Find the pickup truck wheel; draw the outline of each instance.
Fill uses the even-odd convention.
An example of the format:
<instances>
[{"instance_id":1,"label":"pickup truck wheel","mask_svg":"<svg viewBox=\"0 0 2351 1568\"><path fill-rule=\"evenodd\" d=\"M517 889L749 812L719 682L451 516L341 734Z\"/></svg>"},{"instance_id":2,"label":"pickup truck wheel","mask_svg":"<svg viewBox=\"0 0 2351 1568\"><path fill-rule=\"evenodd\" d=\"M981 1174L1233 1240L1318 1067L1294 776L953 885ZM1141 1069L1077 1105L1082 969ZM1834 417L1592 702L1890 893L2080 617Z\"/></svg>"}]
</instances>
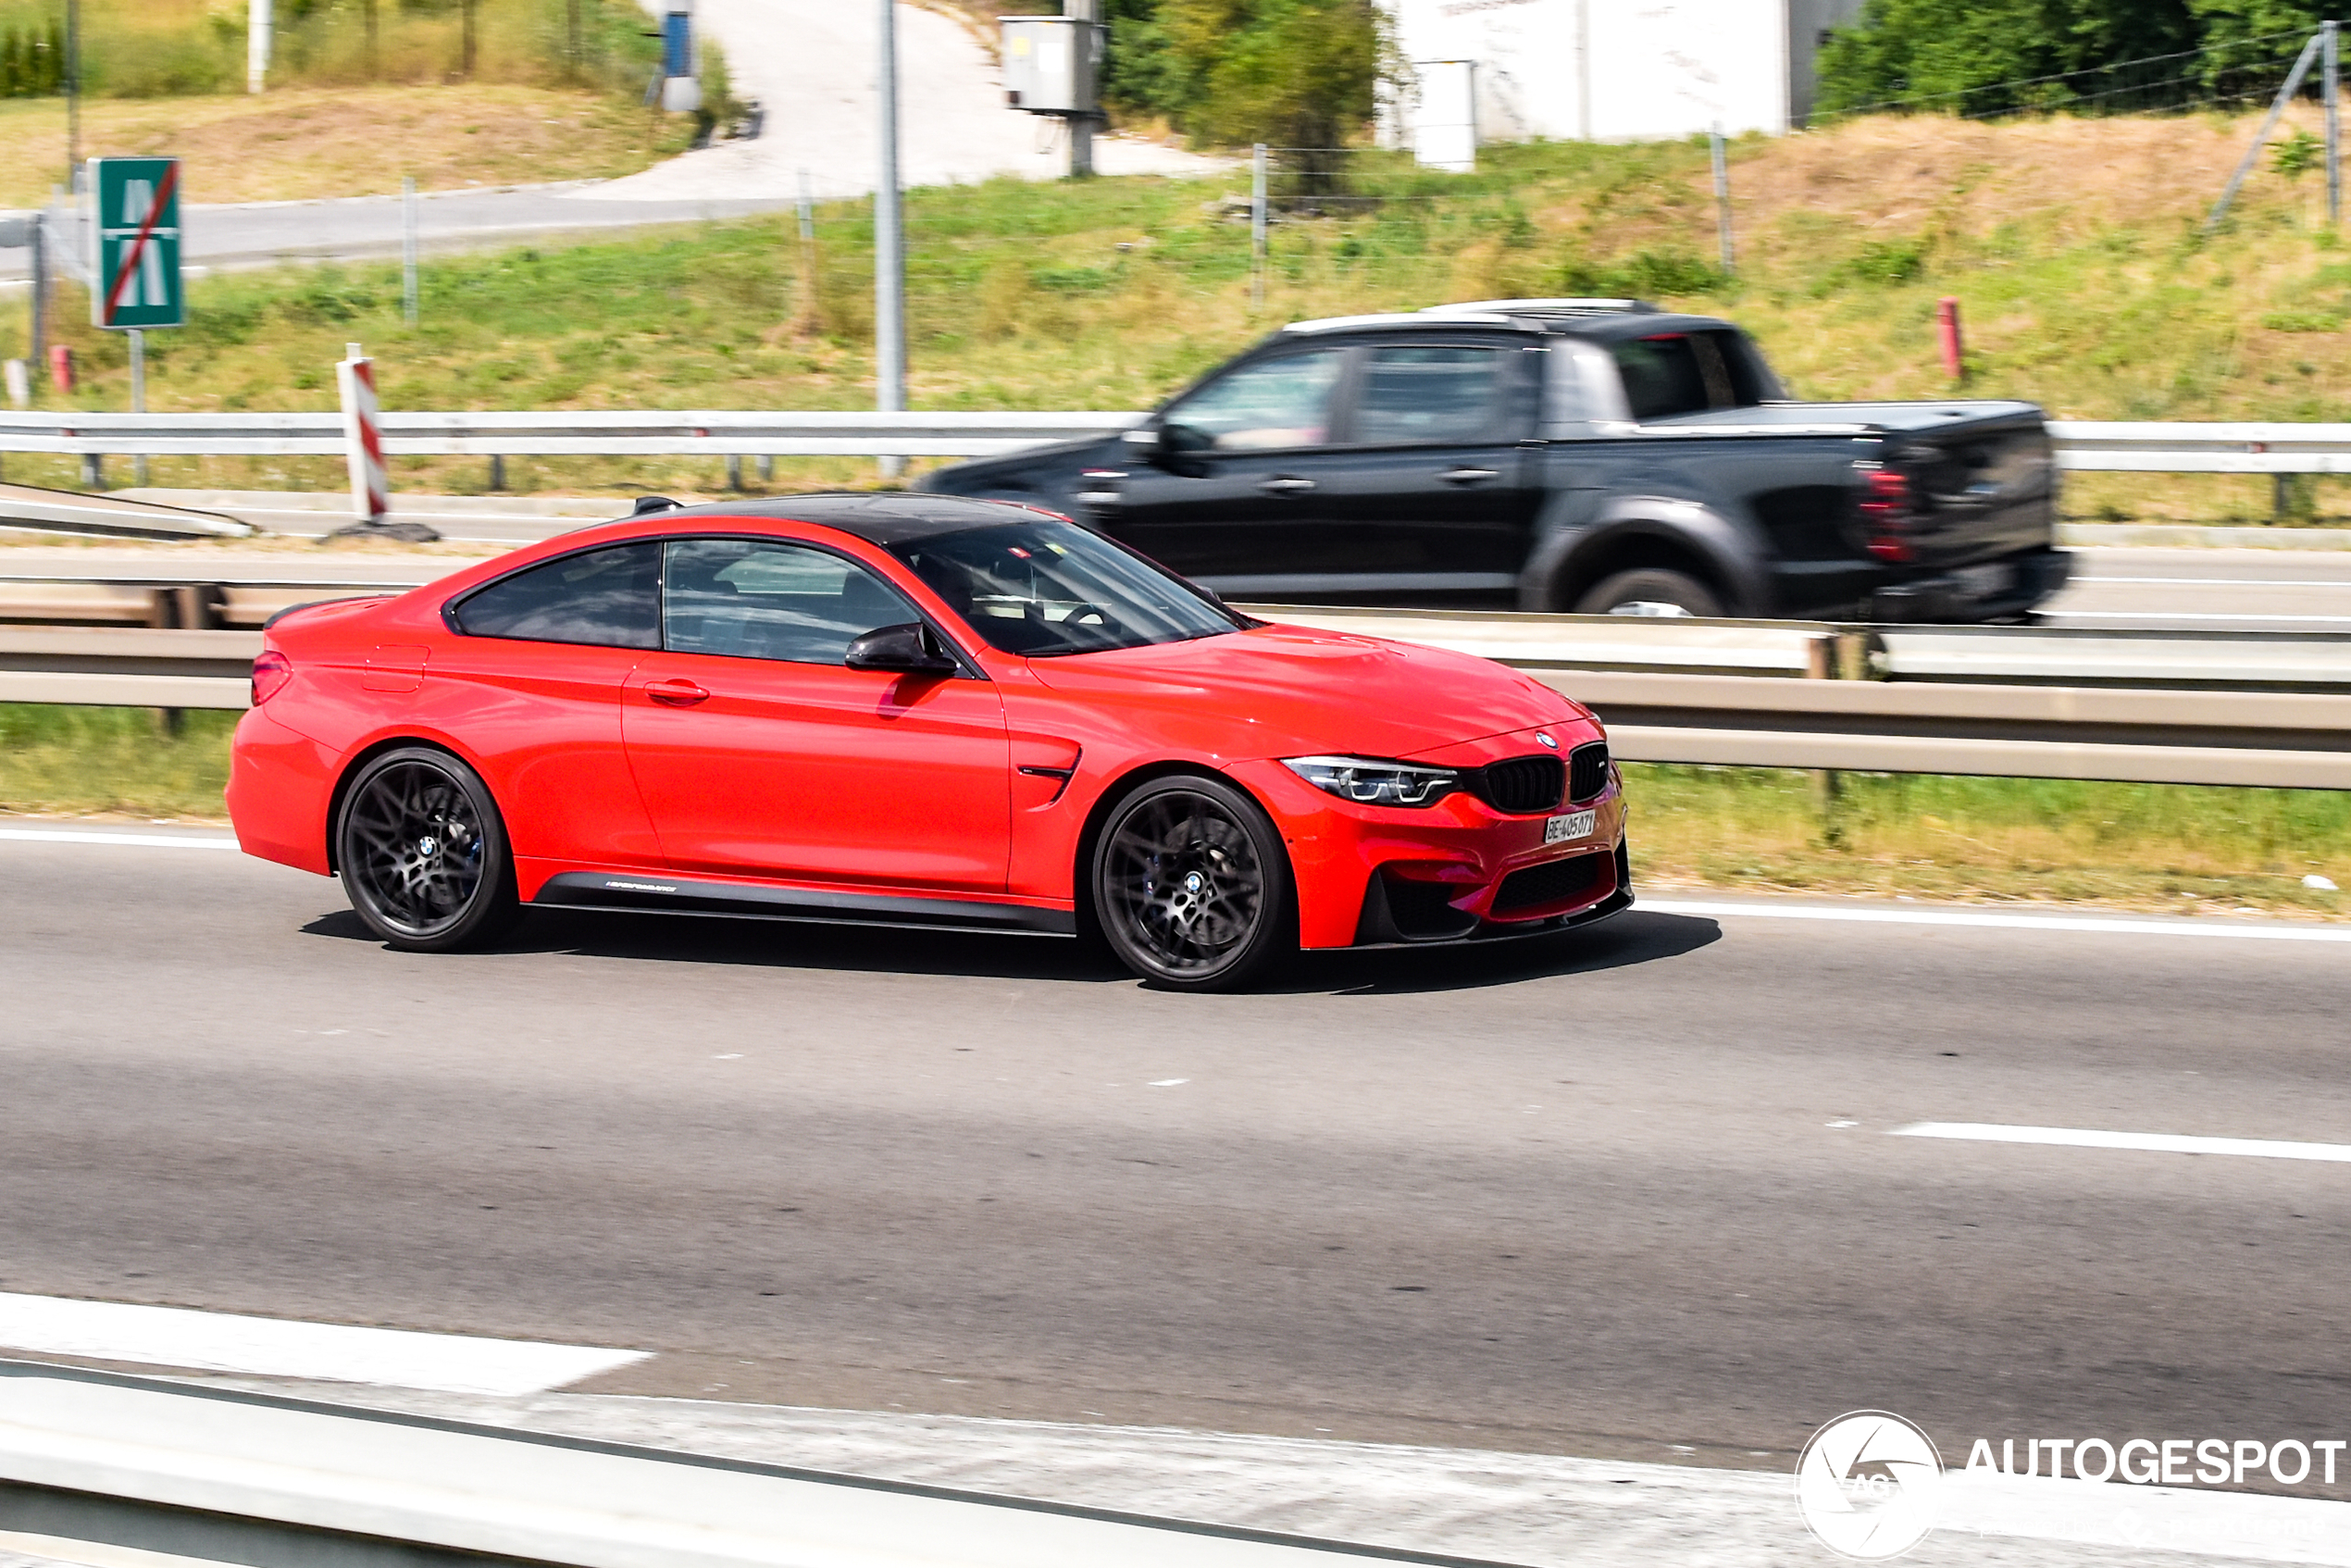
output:
<instances>
[{"instance_id":1,"label":"pickup truck wheel","mask_svg":"<svg viewBox=\"0 0 2351 1568\"><path fill-rule=\"evenodd\" d=\"M1708 586L1686 574L1663 568L1638 568L1611 575L1585 593L1573 608L1574 614L1653 615L1718 617L1725 614L1721 601Z\"/></svg>"}]
</instances>

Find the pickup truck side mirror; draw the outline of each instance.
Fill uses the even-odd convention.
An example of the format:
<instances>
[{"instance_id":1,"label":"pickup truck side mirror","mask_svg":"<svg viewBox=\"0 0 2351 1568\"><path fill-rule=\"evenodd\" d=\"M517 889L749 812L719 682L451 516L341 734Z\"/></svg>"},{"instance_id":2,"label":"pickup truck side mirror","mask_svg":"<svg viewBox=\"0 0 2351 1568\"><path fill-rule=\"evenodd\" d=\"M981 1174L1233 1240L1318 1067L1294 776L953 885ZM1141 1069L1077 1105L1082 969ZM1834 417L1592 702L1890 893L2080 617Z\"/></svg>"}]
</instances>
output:
<instances>
[{"instance_id":1,"label":"pickup truck side mirror","mask_svg":"<svg viewBox=\"0 0 2351 1568\"><path fill-rule=\"evenodd\" d=\"M853 669L942 674L952 674L959 668L957 662L940 647L929 628L920 623L905 623L879 628L858 636L850 642L842 658L845 666Z\"/></svg>"}]
</instances>

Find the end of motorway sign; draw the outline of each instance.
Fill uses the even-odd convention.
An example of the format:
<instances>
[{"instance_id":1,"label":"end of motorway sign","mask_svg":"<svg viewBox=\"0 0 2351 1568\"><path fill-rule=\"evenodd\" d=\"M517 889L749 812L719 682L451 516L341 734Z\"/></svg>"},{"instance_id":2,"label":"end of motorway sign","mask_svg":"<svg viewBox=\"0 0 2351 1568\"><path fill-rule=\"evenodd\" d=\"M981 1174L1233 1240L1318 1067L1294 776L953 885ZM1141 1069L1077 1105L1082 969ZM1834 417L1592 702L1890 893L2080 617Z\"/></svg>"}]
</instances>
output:
<instances>
[{"instance_id":1,"label":"end of motorway sign","mask_svg":"<svg viewBox=\"0 0 2351 1568\"><path fill-rule=\"evenodd\" d=\"M95 198L93 318L97 327L121 330L180 326L185 323L185 303L180 267L180 159L163 157L94 157L89 160L90 186Z\"/></svg>"}]
</instances>

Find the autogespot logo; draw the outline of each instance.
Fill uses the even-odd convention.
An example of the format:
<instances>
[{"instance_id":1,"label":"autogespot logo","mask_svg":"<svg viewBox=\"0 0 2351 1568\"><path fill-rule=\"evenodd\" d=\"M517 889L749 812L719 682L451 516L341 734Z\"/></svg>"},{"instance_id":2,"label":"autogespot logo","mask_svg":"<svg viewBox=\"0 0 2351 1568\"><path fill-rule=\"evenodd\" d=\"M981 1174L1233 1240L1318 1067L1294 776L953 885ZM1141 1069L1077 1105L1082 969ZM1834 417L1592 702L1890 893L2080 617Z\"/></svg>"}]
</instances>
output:
<instances>
[{"instance_id":1,"label":"autogespot logo","mask_svg":"<svg viewBox=\"0 0 2351 1568\"><path fill-rule=\"evenodd\" d=\"M1808 1442L1797 1464L1796 1495L1798 1511L1812 1534L1832 1551L1851 1559L1873 1562L1896 1558L1918 1544L1934 1526L1940 1507L1943 1469L1937 1450L1922 1429L1899 1416L1875 1410L1847 1413L1822 1426Z\"/></svg>"}]
</instances>

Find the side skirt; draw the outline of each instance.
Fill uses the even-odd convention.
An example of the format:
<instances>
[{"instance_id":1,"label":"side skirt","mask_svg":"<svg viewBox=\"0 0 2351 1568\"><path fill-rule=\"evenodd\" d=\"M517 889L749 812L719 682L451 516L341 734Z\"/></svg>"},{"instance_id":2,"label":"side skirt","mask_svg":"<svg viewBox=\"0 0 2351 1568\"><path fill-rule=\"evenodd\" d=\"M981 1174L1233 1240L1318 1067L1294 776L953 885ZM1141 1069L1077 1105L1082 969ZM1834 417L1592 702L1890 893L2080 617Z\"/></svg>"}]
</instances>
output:
<instances>
[{"instance_id":1,"label":"side skirt","mask_svg":"<svg viewBox=\"0 0 2351 1568\"><path fill-rule=\"evenodd\" d=\"M532 906L641 913L644 912L927 929L1068 937L1076 934L1074 913L1007 903L816 890L605 873L568 872L551 877L530 902Z\"/></svg>"}]
</instances>

